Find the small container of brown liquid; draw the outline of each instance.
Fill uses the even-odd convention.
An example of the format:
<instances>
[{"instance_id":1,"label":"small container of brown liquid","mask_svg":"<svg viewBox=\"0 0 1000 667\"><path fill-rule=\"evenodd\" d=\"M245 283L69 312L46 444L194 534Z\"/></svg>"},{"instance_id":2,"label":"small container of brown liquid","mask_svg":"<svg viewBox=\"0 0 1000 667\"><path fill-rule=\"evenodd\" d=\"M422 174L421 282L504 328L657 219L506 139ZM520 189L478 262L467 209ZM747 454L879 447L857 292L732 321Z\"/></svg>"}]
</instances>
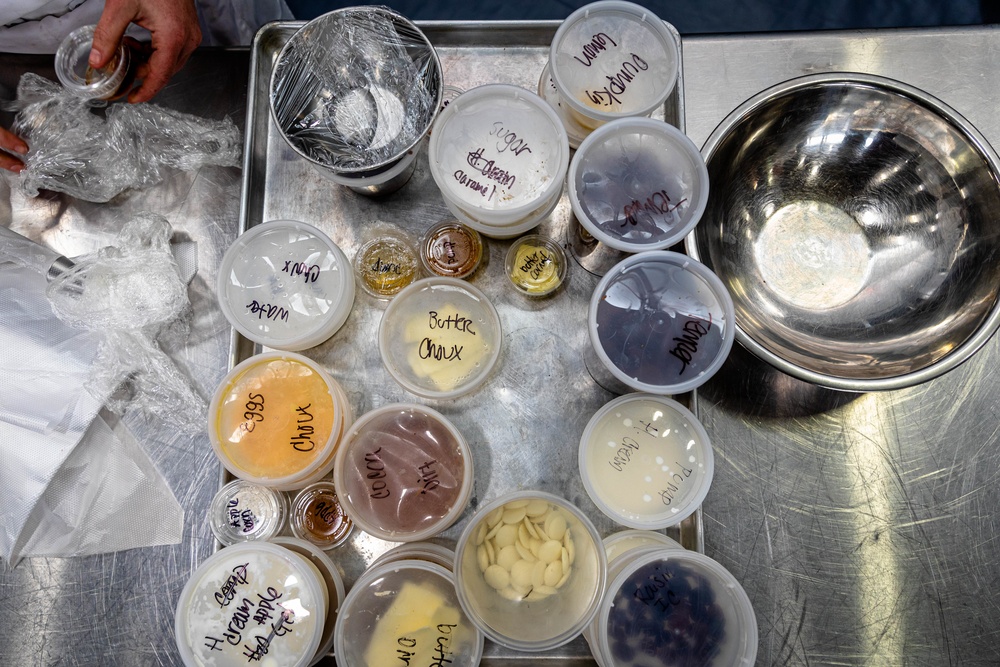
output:
<instances>
[{"instance_id":1,"label":"small container of brown liquid","mask_svg":"<svg viewBox=\"0 0 1000 667\"><path fill-rule=\"evenodd\" d=\"M343 543L349 536L353 528L353 522L345 513L340 503L333 483L329 481L320 481L301 489L293 501L290 514L292 531L295 536L319 547L324 550L331 549Z\"/></svg>"},{"instance_id":2,"label":"small container of brown liquid","mask_svg":"<svg viewBox=\"0 0 1000 667\"><path fill-rule=\"evenodd\" d=\"M473 274L482 261L484 250L480 233L456 220L447 220L436 224L427 230L421 239L420 248L420 256L425 268L433 275L456 278L464 278Z\"/></svg>"}]
</instances>

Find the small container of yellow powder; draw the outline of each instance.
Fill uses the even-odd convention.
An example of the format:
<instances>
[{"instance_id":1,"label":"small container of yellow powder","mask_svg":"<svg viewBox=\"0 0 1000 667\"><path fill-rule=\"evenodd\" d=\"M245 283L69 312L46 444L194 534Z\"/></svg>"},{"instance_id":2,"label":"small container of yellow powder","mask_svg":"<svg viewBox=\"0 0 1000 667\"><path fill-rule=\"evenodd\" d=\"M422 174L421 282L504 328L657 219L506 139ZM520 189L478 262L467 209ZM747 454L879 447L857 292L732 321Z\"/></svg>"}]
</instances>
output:
<instances>
[{"instance_id":1,"label":"small container of yellow powder","mask_svg":"<svg viewBox=\"0 0 1000 667\"><path fill-rule=\"evenodd\" d=\"M343 389L323 368L305 356L290 352L270 352L253 356L233 368L217 388L209 409L209 434L215 453L225 468L236 477L280 490L299 489L328 475L333 467L336 449L344 432L353 422L353 413Z\"/></svg>"},{"instance_id":2,"label":"small container of yellow powder","mask_svg":"<svg viewBox=\"0 0 1000 667\"><path fill-rule=\"evenodd\" d=\"M567 269L566 255L563 249L551 239L541 235L529 235L517 239L512 245L506 256L505 267L506 273L510 281L517 290L529 296L538 297L549 295L559 288L564 281Z\"/></svg>"}]
</instances>

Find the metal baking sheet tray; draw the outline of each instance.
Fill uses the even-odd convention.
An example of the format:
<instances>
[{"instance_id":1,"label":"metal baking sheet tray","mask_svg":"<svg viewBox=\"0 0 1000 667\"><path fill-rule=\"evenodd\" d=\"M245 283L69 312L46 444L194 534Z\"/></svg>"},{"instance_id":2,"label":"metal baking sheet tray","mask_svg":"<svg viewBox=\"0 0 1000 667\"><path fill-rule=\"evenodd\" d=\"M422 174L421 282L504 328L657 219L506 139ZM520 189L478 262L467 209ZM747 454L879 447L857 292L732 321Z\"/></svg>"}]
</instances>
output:
<instances>
[{"instance_id":1,"label":"metal baking sheet tray","mask_svg":"<svg viewBox=\"0 0 1000 667\"><path fill-rule=\"evenodd\" d=\"M420 402L430 405L451 419L472 445L476 477L470 505L453 527L434 540L453 548L462 526L476 507L504 493L522 489L540 489L565 497L586 512L604 537L622 528L600 512L585 493L578 471L577 452L582 431L593 412L617 395L597 382L588 370L587 307L598 280L604 250L583 244L565 192L555 212L536 229L566 246L570 260L566 285L552 297L533 301L512 290L503 272L503 261L510 242L489 239L484 263L469 280L489 296L500 314L504 337L500 363L487 383L471 395L447 402L421 400L401 388L382 366L375 340L385 303L359 291L347 324L329 341L303 353L323 364L345 387L356 416L389 402ZM240 232L275 218L301 220L319 227L352 258L374 223L391 223L418 235L430 225L451 217L427 168L426 145L421 148L414 175L401 190L384 198L368 198L331 182L285 145L270 117L268 99L270 73L279 50L302 22L277 22L260 30L252 47L240 221ZM445 86L464 90L487 83L510 83L536 92L559 21L537 22L419 22L442 61ZM544 654L520 654L487 641L483 664L490 666L535 664L540 658L559 666L595 665L582 637ZM330 552L349 587L376 557L394 545L355 530L348 542ZM704 551L700 509L680 526L665 532L689 549ZM656 116L684 129L683 78ZM262 349L234 333L231 363L236 364ZM679 397L697 413L695 394Z\"/></svg>"}]
</instances>

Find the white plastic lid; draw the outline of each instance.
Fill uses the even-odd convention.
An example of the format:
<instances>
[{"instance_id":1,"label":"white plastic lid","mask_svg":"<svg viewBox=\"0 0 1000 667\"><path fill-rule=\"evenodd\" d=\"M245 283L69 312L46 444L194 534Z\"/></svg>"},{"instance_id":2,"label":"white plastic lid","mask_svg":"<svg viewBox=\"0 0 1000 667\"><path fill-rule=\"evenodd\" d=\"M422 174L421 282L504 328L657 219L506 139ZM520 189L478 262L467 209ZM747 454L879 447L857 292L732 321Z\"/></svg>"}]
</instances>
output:
<instances>
[{"instance_id":1,"label":"white plastic lid","mask_svg":"<svg viewBox=\"0 0 1000 667\"><path fill-rule=\"evenodd\" d=\"M618 667L672 667L683 663L707 667L749 667L754 665L758 646L758 631L755 614L747 594L732 574L714 560L700 553L683 550L665 549L661 550L643 550L612 579L598 614L598 644L603 664Z\"/></svg>"},{"instance_id":2,"label":"white plastic lid","mask_svg":"<svg viewBox=\"0 0 1000 667\"><path fill-rule=\"evenodd\" d=\"M278 220L257 225L240 235L223 256L218 277L218 298L223 313L237 331L250 340L275 349L297 351L318 345L332 336L346 321L354 302L355 282L353 270L342 250L317 228L302 222L286 220Z\"/></svg>"},{"instance_id":3,"label":"white plastic lid","mask_svg":"<svg viewBox=\"0 0 1000 667\"><path fill-rule=\"evenodd\" d=\"M598 508L615 521L631 528L653 530L675 525L689 516L699 507L709 491L714 473L714 455L708 434L693 413L673 399L652 394L633 393L618 397L601 407L590 419L580 440L578 462L585 489Z\"/></svg>"},{"instance_id":4,"label":"white plastic lid","mask_svg":"<svg viewBox=\"0 0 1000 667\"><path fill-rule=\"evenodd\" d=\"M665 249L682 240L699 221L707 205L709 190L709 176L704 159L697 147L683 132L666 122L645 118L623 118L604 125L593 132L584 140L575 154L569 169L568 190L574 214L587 231L599 241L624 252Z\"/></svg>"},{"instance_id":5,"label":"white plastic lid","mask_svg":"<svg viewBox=\"0 0 1000 667\"><path fill-rule=\"evenodd\" d=\"M353 413L340 386L324 369L307 357L293 352L268 352L249 357L231 370L217 387L209 406L208 425L209 437L218 459L229 472L242 479L282 490L289 490L303 487L328 473L333 466L335 450L344 429L353 419Z\"/></svg>"},{"instance_id":6,"label":"white plastic lid","mask_svg":"<svg viewBox=\"0 0 1000 667\"><path fill-rule=\"evenodd\" d=\"M590 3L578 9L562 22L552 42L549 62L552 79L562 99L573 111L601 122L627 116L646 116L665 101L675 86L679 74L680 46L675 36L658 17L649 10L633 3L615 0Z\"/></svg>"},{"instance_id":7,"label":"white plastic lid","mask_svg":"<svg viewBox=\"0 0 1000 667\"><path fill-rule=\"evenodd\" d=\"M282 546L306 558L316 566L324 580L330 598L327 610L321 642L314 658L310 664L314 665L318 663L328 654L332 651L334 640L334 632L337 615L345 598L345 587L340 573L332 559L317 546L298 538L286 536L278 536L271 539L274 544Z\"/></svg>"},{"instance_id":8,"label":"white plastic lid","mask_svg":"<svg viewBox=\"0 0 1000 667\"><path fill-rule=\"evenodd\" d=\"M561 192L569 160L569 146L565 130L553 109L534 93L513 85L491 84L472 89L460 95L441 112L433 127L429 145L429 161L431 173L443 196L477 220L490 225L504 226L521 223L525 217L548 204L556 192Z\"/></svg>"},{"instance_id":9,"label":"white plastic lid","mask_svg":"<svg viewBox=\"0 0 1000 667\"><path fill-rule=\"evenodd\" d=\"M556 209L561 199L561 190L553 193L551 198L534 211L528 214L518 222L511 224L499 224L487 223L478 219L471 213L463 209L454 202L446 198L444 199L446 206L457 219L476 231L485 236L496 239L508 239L518 236L535 228Z\"/></svg>"},{"instance_id":10,"label":"white plastic lid","mask_svg":"<svg viewBox=\"0 0 1000 667\"><path fill-rule=\"evenodd\" d=\"M394 403L377 408L361 416L346 433L344 442L338 447L334 468L334 483L344 510L359 528L380 539L401 542L424 540L444 530L453 524L466 507L474 478L472 452L460 431L442 414L428 407L410 403Z\"/></svg>"},{"instance_id":11,"label":"white plastic lid","mask_svg":"<svg viewBox=\"0 0 1000 667\"><path fill-rule=\"evenodd\" d=\"M329 598L324 581L316 566L302 556L278 545L267 542L250 542L227 547L215 553L201 564L184 587L178 600L175 616L175 637L181 660L189 667L234 667L264 660L291 667L304 667L312 662L321 644Z\"/></svg>"},{"instance_id":12,"label":"white plastic lid","mask_svg":"<svg viewBox=\"0 0 1000 667\"><path fill-rule=\"evenodd\" d=\"M469 666L474 667L480 663L484 645L483 635L464 613L456 597L454 578L451 572L437 564L420 560L403 560L388 562L369 568L352 587L339 614L335 630L335 653L339 667L383 667L394 664Z\"/></svg>"},{"instance_id":13,"label":"white plastic lid","mask_svg":"<svg viewBox=\"0 0 1000 667\"><path fill-rule=\"evenodd\" d=\"M382 316L378 337L382 361L389 372L406 390L425 398L454 398L471 392L486 380L498 359L502 342L500 319L494 306L480 290L459 279L443 277L432 277L416 281L402 291L392 300Z\"/></svg>"},{"instance_id":14,"label":"white plastic lid","mask_svg":"<svg viewBox=\"0 0 1000 667\"><path fill-rule=\"evenodd\" d=\"M521 491L502 496L480 508L465 527L457 543L454 569L459 598L465 612L487 637L507 648L529 652L545 651L566 644L579 635L595 616L606 583L607 565L604 547L594 525L578 508L562 498L540 491Z\"/></svg>"},{"instance_id":15,"label":"white plastic lid","mask_svg":"<svg viewBox=\"0 0 1000 667\"><path fill-rule=\"evenodd\" d=\"M731 350L735 333L735 316L732 298L719 278L707 267L685 255L658 249L629 256L611 268L597 285L590 302L588 321L591 342L599 359L617 379L636 390L656 394L679 394L694 389L708 381L721 367Z\"/></svg>"},{"instance_id":16,"label":"white plastic lid","mask_svg":"<svg viewBox=\"0 0 1000 667\"><path fill-rule=\"evenodd\" d=\"M270 540L284 528L289 505L284 494L271 488L241 479L235 479L225 485L217 492L212 501L209 512L210 525L213 533L224 547L241 542L257 540Z\"/></svg>"}]
</instances>

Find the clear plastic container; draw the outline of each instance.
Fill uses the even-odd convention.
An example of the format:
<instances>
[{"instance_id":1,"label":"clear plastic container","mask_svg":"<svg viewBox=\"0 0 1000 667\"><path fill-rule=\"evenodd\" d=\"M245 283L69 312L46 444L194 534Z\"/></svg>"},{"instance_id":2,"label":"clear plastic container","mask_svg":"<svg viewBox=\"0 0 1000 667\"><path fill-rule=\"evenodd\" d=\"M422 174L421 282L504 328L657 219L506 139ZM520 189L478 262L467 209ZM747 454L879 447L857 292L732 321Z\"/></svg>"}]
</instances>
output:
<instances>
[{"instance_id":1,"label":"clear plastic container","mask_svg":"<svg viewBox=\"0 0 1000 667\"><path fill-rule=\"evenodd\" d=\"M612 267L595 288L589 307L588 322L592 346L602 365L619 381L633 390L663 395L678 394L697 388L709 380L721 367L731 350L735 334L735 318L732 298L719 278L704 265L680 253L661 250L643 252L628 257Z\"/></svg>"},{"instance_id":2,"label":"clear plastic container","mask_svg":"<svg viewBox=\"0 0 1000 667\"><path fill-rule=\"evenodd\" d=\"M400 403L385 405L362 415L346 433L345 440L337 452L334 467L334 482L345 510L359 528L380 539L399 542L421 541L440 533L455 522L467 505L474 479L472 453L465 439L452 422L434 409L416 404Z\"/></svg>"},{"instance_id":3,"label":"clear plastic container","mask_svg":"<svg viewBox=\"0 0 1000 667\"><path fill-rule=\"evenodd\" d=\"M402 544L383 553L373 561L370 567L374 567L386 563L404 560L424 560L440 566L449 571L453 571L455 556L454 550L434 542L421 541Z\"/></svg>"},{"instance_id":4,"label":"clear plastic container","mask_svg":"<svg viewBox=\"0 0 1000 667\"><path fill-rule=\"evenodd\" d=\"M267 487L240 479L236 479L223 486L216 494L210 506L209 521L213 533L223 546L229 546L241 542L257 540L267 541L278 535L284 527L288 511L288 501L283 493Z\"/></svg>"},{"instance_id":5,"label":"clear plastic container","mask_svg":"<svg viewBox=\"0 0 1000 667\"><path fill-rule=\"evenodd\" d=\"M556 193L548 200L542 203L539 207L514 224L499 224L487 223L476 218L474 214L467 211L448 199L444 199L446 206L457 219L483 235L492 238L502 240L513 238L534 229L555 210L561 199L561 191Z\"/></svg>"},{"instance_id":6,"label":"clear plastic container","mask_svg":"<svg viewBox=\"0 0 1000 667\"><path fill-rule=\"evenodd\" d=\"M484 647L483 635L469 619L457 601L453 573L439 565L421 560L402 560L389 562L369 568L352 587L338 617L335 632L335 650L338 667L384 667L397 664L428 665L448 665L452 667L474 667L480 663Z\"/></svg>"},{"instance_id":7,"label":"clear plastic container","mask_svg":"<svg viewBox=\"0 0 1000 667\"><path fill-rule=\"evenodd\" d=\"M123 87L129 77L132 57L131 51L125 44L121 43L107 65L99 70L95 70L88 64L96 26L89 25L78 28L64 38L57 50L54 64L57 77L66 90L79 97L89 99L111 99L127 92Z\"/></svg>"},{"instance_id":8,"label":"clear plastic container","mask_svg":"<svg viewBox=\"0 0 1000 667\"><path fill-rule=\"evenodd\" d=\"M323 575L312 560L282 546L268 542L249 542L226 547L206 559L197 569L181 591L175 613L175 638L180 657L187 667L233 667L261 661L291 667L306 667L316 660L323 638L326 616L331 600Z\"/></svg>"},{"instance_id":9,"label":"clear plastic container","mask_svg":"<svg viewBox=\"0 0 1000 667\"><path fill-rule=\"evenodd\" d=\"M550 48L549 67L552 80L562 102L583 127L593 129L609 121L628 116L647 116L664 102L675 86L679 75L680 44L674 32L650 10L635 4L618 0L607 0L586 5L576 10L563 21L555 35Z\"/></svg>"},{"instance_id":10,"label":"clear plastic container","mask_svg":"<svg viewBox=\"0 0 1000 667\"><path fill-rule=\"evenodd\" d=\"M749 667L754 665L758 644L758 631L754 611L747 595L735 577L714 560L700 553L673 549L637 549L619 558L620 570L612 576L597 616L597 659L601 665L620 667L671 667L688 664L703 667Z\"/></svg>"},{"instance_id":11,"label":"clear plastic container","mask_svg":"<svg viewBox=\"0 0 1000 667\"><path fill-rule=\"evenodd\" d=\"M416 281L397 295L383 313L378 334L379 349L385 367L401 386L418 396L435 399L451 399L470 393L485 382L499 358L502 342L500 319L494 306L480 290L462 280L443 277L432 277Z\"/></svg>"},{"instance_id":12,"label":"clear plastic container","mask_svg":"<svg viewBox=\"0 0 1000 667\"><path fill-rule=\"evenodd\" d=\"M521 491L498 498L479 509L466 526L457 543L455 565L456 586L462 607L488 638L510 649L531 652L545 651L566 644L580 634L596 613L606 581L606 556L599 534L586 516L568 501L542 491Z\"/></svg>"},{"instance_id":13,"label":"clear plastic container","mask_svg":"<svg viewBox=\"0 0 1000 667\"><path fill-rule=\"evenodd\" d=\"M615 521L631 528L653 530L676 525L692 514L702 503L710 488L714 472L714 454L708 434L694 414L678 402L664 396L634 392L614 399L603 406L591 417L580 440L578 460L584 488L597 507Z\"/></svg>"},{"instance_id":14,"label":"clear plastic container","mask_svg":"<svg viewBox=\"0 0 1000 667\"><path fill-rule=\"evenodd\" d=\"M353 260L357 283L370 295L380 299L391 298L404 288L420 277L421 264L414 240L404 230L383 226L373 230L374 236L360 247Z\"/></svg>"},{"instance_id":15,"label":"clear plastic container","mask_svg":"<svg viewBox=\"0 0 1000 667\"><path fill-rule=\"evenodd\" d=\"M679 549L684 549L682 545L666 535L655 531L639 529L627 529L609 535L603 540L609 565L609 578L611 575L611 565L618 557L635 549L653 547Z\"/></svg>"},{"instance_id":16,"label":"clear plastic container","mask_svg":"<svg viewBox=\"0 0 1000 667\"><path fill-rule=\"evenodd\" d=\"M217 295L222 312L236 330L251 341L279 350L298 351L319 345L335 334L349 317L355 299L355 280L352 268L342 250L322 231L301 221L276 220L257 225L240 235L223 256L218 276Z\"/></svg>"},{"instance_id":17,"label":"clear plastic container","mask_svg":"<svg viewBox=\"0 0 1000 667\"><path fill-rule=\"evenodd\" d=\"M340 385L320 366L308 358L293 352L269 352L250 357L232 369L218 386L210 404L208 417L210 441L218 458L225 468L236 477L280 490L292 490L302 488L327 476L333 467L336 450L344 431L353 422L353 411Z\"/></svg>"},{"instance_id":18,"label":"clear plastic container","mask_svg":"<svg viewBox=\"0 0 1000 667\"><path fill-rule=\"evenodd\" d=\"M333 481L321 480L302 489L297 493L291 504L290 523L292 531L295 536L324 550L328 550L343 544L351 534L354 523L344 510L340 501Z\"/></svg>"},{"instance_id":19,"label":"clear plastic container","mask_svg":"<svg viewBox=\"0 0 1000 667\"><path fill-rule=\"evenodd\" d=\"M483 258L484 248L481 237L476 230L456 220L446 220L433 225L427 229L420 241L420 258L425 268L429 273L445 277L465 278L473 274L479 266Z\"/></svg>"},{"instance_id":20,"label":"clear plastic container","mask_svg":"<svg viewBox=\"0 0 1000 667\"><path fill-rule=\"evenodd\" d=\"M557 290L564 282L568 266L566 255L561 246L551 239L541 235L529 235L518 239L511 245L506 256L505 269L508 279L516 290L528 296L535 297L548 296Z\"/></svg>"},{"instance_id":21,"label":"clear plastic container","mask_svg":"<svg viewBox=\"0 0 1000 667\"><path fill-rule=\"evenodd\" d=\"M345 599L346 592L342 577L334 562L318 547L298 538L283 536L279 536L270 540L275 544L282 546L308 559L316 566L325 582L329 597L329 601L320 644L315 656L310 665L316 665L333 650L334 638L334 633L336 621L340 608Z\"/></svg>"},{"instance_id":22,"label":"clear plastic container","mask_svg":"<svg viewBox=\"0 0 1000 667\"><path fill-rule=\"evenodd\" d=\"M582 142L569 166L568 187L572 208L577 219L594 238L617 250L633 253L649 250L665 249L681 241L700 220L708 201L709 177L705 161L696 145L679 129L662 121L645 118L626 118L611 122L594 131Z\"/></svg>"},{"instance_id":23,"label":"clear plastic container","mask_svg":"<svg viewBox=\"0 0 1000 667\"><path fill-rule=\"evenodd\" d=\"M435 123L429 146L430 171L451 211L466 224L477 225L480 233L503 232L505 228L539 222L558 200L562 190L569 161L569 146L565 131L557 115L547 103L532 92L508 84L489 84L462 93L442 111Z\"/></svg>"}]
</instances>

